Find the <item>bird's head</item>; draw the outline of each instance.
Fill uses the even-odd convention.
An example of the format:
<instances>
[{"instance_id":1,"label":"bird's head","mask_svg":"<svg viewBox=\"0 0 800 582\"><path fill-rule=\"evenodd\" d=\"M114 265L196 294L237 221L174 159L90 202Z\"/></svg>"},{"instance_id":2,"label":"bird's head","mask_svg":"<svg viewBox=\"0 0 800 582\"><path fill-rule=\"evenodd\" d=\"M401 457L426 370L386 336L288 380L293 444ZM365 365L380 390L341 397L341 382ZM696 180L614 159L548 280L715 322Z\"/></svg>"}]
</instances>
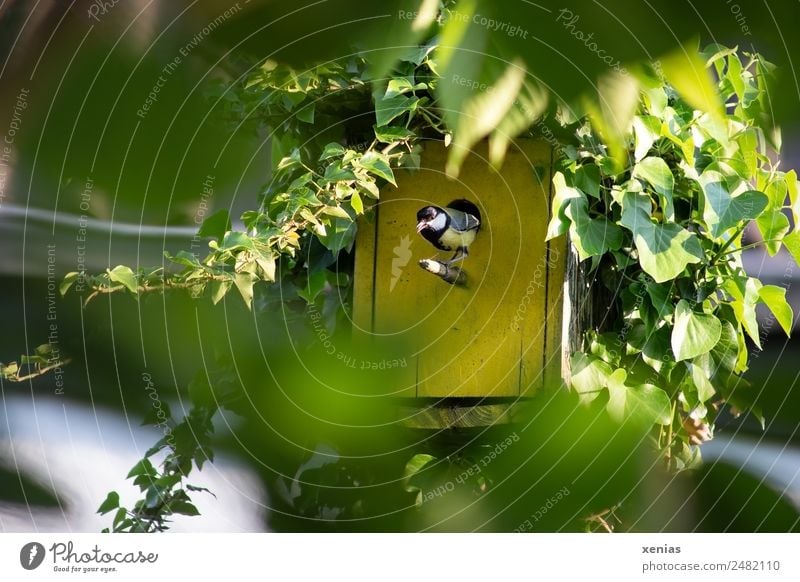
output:
<instances>
[{"instance_id":1,"label":"bird's head","mask_svg":"<svg viewBox=\"0 0 800 582\"><path fill-rule=\"evenodd\" d=\"M417 232L419 233L423 230L429 228L435 228L438 218L444 214L443 210L435 206L427 206L420 209L417 213Z\"/></svg>"}]
</instances>

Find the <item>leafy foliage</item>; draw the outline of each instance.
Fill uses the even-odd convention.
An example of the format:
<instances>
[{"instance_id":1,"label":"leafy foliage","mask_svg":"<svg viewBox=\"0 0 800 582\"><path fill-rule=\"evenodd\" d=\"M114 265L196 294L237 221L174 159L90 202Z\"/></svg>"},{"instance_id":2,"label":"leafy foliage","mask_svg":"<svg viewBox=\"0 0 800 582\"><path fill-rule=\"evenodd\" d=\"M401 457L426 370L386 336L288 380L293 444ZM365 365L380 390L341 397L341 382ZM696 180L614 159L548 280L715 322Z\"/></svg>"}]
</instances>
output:
<instances>
[{"instance_id":1,"label":"leafy foliage","mask_svg":"<svg viewBox=\"0 0 800 582\"><path fill-rule=\"evenodd\" d=\"M70 363L71 359L63 356L56 345L48 343L37 346L33 354L21 356L19 362L14 361L7 363L0 362L0 378L9 382L23 382L48 373Z\"/></svg>"},{"instance_id":2,"label":"leafy foliage","mask_svg":"<svg viewBox=\"0 0 800 582\"><path fill-rule=\"evenodd\" d=\"M568 152L555 176L556 200L548 238L568 232L582 260L591 260L590 269L614 296L619 318L604 330L590 330L585 351L572 355L575 387L585 401L603 401L610 414L620 419L632 417L658 425L658 443L674 468L684 468L696 459L693 432L684 428L699 423L711 427L721 404L727 401L736 411L749 410L761 415L743 374L747 367L747 338L760 347L755 307L764 303L789 334L793 315L782 288L763 284L743 271L741 260L744 233L757 229L768 252L774 256L788 236L787 249L800 260L785 211L796 213L796 173L779 171L769 150L763 115L767 109L766 78L772 66L761 57L713 46L702 54L718 82L713 98L720 95L728 113L723 116L695 109L699 98L663 82L644 89L626 140L626 165L619 165L588 121L578 130L579 141Z\"/></svg>"},{"instance_id":3,"label":"leafy foliage","mask_svg":"<svg viewBox=\"0 0 800 582\"><path fill-rule=\"evenodd\" d=\"M130 509L120 505L119 493L111 491L98 509L99 514L114 512L112 528L103 531L138 533L161 532L168 529L171 515L198 516L199 512L188 493L206 490L184 482L186 477L195 465L199 471L206 461L213 461L213 453L210 448L211 422L213 411L197 407L181 422L166 432L165 436L146 452L145 456L133 466L127 476L139 488L143 495ZM169 451L157 468L150 459L165 449Z\"/></svg>"}]
</instances>

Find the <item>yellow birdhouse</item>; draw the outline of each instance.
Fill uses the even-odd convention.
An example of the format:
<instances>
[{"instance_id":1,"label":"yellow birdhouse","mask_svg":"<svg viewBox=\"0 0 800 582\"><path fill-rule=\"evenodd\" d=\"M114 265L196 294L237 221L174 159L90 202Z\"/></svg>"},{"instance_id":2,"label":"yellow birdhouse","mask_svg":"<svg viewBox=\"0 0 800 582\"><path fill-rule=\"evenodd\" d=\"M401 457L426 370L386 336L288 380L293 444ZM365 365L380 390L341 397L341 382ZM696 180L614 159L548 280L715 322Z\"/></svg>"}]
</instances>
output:
<instances>
[{"instance_id":1,"label":"yellow birdhouse","mask_svg":"<svg viewBox=\"0 0 800 582\"><path fill-rule=\"evenodd\" d=\"M532 395L541 385L560 381L562 334L562 291L566 258L566 240L544 241L550 213L552 150L544 141L525 140L510 148L500 172L490 166L485 144L469 154L457 179L447 178L444 170L448 151L441 142L425 142L419 172L396 172L397 187L385 187L372 215L360 222L356 248L353 324L362 339L393 339L403 352L394 361L403 362L392 376L392 386L381 386L381 393L408 398L513 398ZM454 200L467 200L476 206L481 224L465 258L449 266L450 274L461 272L456 281L450 282L422 267L431 265L444 267L455 253L438 249L417 232L417 213L426 206L445 208Z\"/></svg>"}]
</instances>

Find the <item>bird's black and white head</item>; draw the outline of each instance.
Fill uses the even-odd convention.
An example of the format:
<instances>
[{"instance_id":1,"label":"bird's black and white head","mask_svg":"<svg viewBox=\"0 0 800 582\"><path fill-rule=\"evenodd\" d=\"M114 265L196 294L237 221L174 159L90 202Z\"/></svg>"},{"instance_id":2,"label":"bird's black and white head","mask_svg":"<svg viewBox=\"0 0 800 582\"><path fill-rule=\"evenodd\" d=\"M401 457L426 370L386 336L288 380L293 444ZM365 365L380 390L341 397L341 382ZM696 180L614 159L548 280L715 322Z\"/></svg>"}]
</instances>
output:
<instances>
[{"instance_id":1,"label":"bird's black and white head","mask_svg":"<svg viewBox=\"0 0 800 582\"><path fill-rule=\"evenodd\" d=\"M417 225L416 229L419 234L428 229L435 233L443 232L448 227L448 215L443 209L437 206L427 206L420 209L417 213Z\"/></svg>"}]
</instances>

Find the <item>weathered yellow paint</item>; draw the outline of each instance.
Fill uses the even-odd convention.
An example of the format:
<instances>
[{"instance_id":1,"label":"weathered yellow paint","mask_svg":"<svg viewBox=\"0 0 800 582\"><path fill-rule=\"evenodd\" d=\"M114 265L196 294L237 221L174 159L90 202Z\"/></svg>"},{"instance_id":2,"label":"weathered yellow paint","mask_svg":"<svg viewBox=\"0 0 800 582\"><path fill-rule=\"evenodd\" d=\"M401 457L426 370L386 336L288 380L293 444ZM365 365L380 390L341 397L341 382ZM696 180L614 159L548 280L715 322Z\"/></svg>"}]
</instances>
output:
<instances>
[{"instance_id":1,"label":"weathered yellow paint","mask_svg":"<svg viewBox=\"0 0 800 582\"><path fill-rule=\"evenodd\" d=\"M543 383L559 376L561 337L561 287L566 256L564 240L544 242L549 213L552 152L545 142L525 141L509 151L500 173L488 166L485 143L468 157L457 180L449 180L444 173L447 151L440 142L426 143L420 172L396 172L398 187L385 187L373 221L362 220L357 238L353 318L358 335L397 339L393 345L401 345L408 365L393 376L394 386L378 386L375 391L408 397L510 397L530 394ZM452 286L417 266L420 258L450 259L451 253L439 252L415 232L417 210L428 204L445 205L456 198L466 198L480 207L482 227L462 264L467 276L466 286Z\"/></svg>"}]
</instances>

